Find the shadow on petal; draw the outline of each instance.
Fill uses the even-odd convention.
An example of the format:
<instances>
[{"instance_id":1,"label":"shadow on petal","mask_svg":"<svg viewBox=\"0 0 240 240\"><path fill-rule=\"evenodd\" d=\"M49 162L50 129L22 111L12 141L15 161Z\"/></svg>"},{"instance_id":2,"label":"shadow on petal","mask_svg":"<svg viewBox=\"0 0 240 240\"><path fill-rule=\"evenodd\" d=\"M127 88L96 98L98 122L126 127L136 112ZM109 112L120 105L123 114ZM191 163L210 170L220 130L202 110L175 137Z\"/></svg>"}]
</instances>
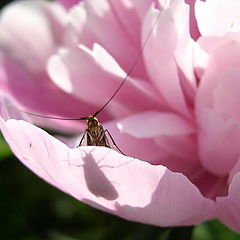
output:
<instances>
[{"instance_id":1,"label":"shadow on petal","mask_svg":"<svg viewBox=\"0 0 240 240\"><path fill-rule=\"evenodd\" d=\"M97 197L101 197L107 200L114 200L119 197L118 193L115 188L111 182L105 175L101 169L103 167L107 167L111 168L111 166L98 166L98 163L100 163L100 161L104 159L104 157L97 162L95 162L95 158L93 157L92 153L94 149L89 152L82 150L83 152L82 156L83 164L81 165L77 165L78 167L82 167L87 187L90 192Z\"/></svg>"},{"instance_id":2,"label":"shadow on petal","mask_svg":"<svg viewBox=\"0 0 240 240\"><path fill-rule=\"evenodd\" d=\"M128 220L154 225L166 227L167 226L180 226L195 225L214 217L215 211L215 206L214 201L204 198L198 190L190 183L188 179L181 174L177 174L167 170L162 176L155 190L152 195L150 202L144 206L136 206L136 203L132 202L132 205L123 203L120 202L124 200L120 194L119 200L115 200L113 210L95 201L85 198L81 199L83 202L101 210L108 212ZM141 204L140 196L135 195L140 200L137 204ZM133 193L136 189L132 189Z\"/></svg>"}]
</instances>

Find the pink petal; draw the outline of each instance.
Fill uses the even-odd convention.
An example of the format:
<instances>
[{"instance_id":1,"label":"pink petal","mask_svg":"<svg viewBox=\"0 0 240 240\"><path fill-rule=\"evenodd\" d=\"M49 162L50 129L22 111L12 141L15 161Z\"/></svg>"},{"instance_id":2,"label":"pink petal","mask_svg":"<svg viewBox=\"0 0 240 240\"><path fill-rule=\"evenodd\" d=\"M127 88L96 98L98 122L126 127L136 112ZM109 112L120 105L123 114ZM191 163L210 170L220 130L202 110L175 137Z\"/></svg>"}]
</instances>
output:
<instances>
[{"instance_id":1,"label":"pink petal","mask_svg":"<svg viewBox=\"0 0 240 240\"><path fill-rule=\"evenodd\" d=\"M183 118L174 113L160 112L156 112L153 111L149 112L144 112L137 114L132 115L118 122L118 126L121 131L129 134L135 137L140 138L148 138L155 137L161 135L185 135L192 134L196 131L192 123L188 122Z\"/></svg>"},{"instance_id":2,"label":"pink petal","mask_svg":"<svg viewBox=\"0 0 240 240\"><path fill-rule=\"evenodd\" d=\"M49 81L49 79L45 72L45 64L48 57L55 49L60 42L62 37L63 23L62 22L65 16L65 12L59 4L41 1L37 2L33 1L20 1L9 5L3 10L2 17L0 21L0 45L3 51L1 58L1 66L4 75L1 84L6 92L11 95L20 103L32 111L37 111L53 115L61 115L66 117L88 115L92 105L88 104L82 101L82 105L85 109L75 111L79 109L80 101L62 91ZM35 20L31 21L33 15ZM27 31L29 34L22 34ZM39 40L42 43L39 45ZM37 29L35 26L37 23Z\"/></svg>"},{"instance_id":3,"label":"pink petal","mask_svg":"<svg viewBox=\"0 0 240 240\"><path fill-rule=\"evenodd\" d=\"M240 52L240 46L237 41L232 39L233 35L227 37L223 40L218 42L216 38L205 38L201 39L200 46L204 49L205 54L209 55L206 60L203 64L206 68L204 72L204 76L201 78L201 82L198 89L196 101L196 108L212 107L214 103L214 97L213 99L215 89L219 83L219 78L223 82L224 75L223 73L228 71L232 72L232 67L238 67L238 56ZM233 76L230 81L234 81Z\"/></svg>"},{"instance_id":4,"label":"pink petal","mask_svg":"<svg viewBox=\"0 0 240 240\"><path fill-rule=\"evenodd\" d=\"M225 120L223 117L212 110L207 108L198 113L199 128L199 153L200 159L204 167L214 174L223 176L229 173L229 172L233 167L236 163L240 154L239 144L240 138L240 121L233 119Z\"/></svg>"},{"instance_id":5,"label":"pink petal","mask_svg":"<svg viewBox=\"0 0 240 240\"><path fill-rule=\"evenodd\" d=\"M176 59L177 67L178 65L179 76L185 97L192 103L194 102L196 89L196 83L195 74L193 68L193 49L195 42L191 39L189 31L190 31L189 26L189 7L185 4L175 0L175 4L172 4L171 9L172 15L174 19L174 24L177 31L177 42L176 48L174 53L173 53Z\"/></svg>"},{"instance_id":6,"label":"pink petal","mask_svg":"<svg viewBox=\"0 0 240 240\"><path fill-rule=\"evenodd\" d=\"M236 43L240 40L240 36L239 32L236 33L230 32L220 37L218 36L205 36L198 39L197 44L195 44L194 53L194 60L195 70L201 80L201 78L204 70L208 72L210 70L211 72L212 60L208 62L212 57L212 53L216 62L219 58L222 59L226 59L227 56L223 56L232 54L233 56L238 52ZM230 57L225 63L225 64L220 67L224 67L232 66L233 62L235 58L234 57ZM208 63L210 67L209 69L208 67Z\"/></svg>"},{"instance_id":7,"label":"pink petal","mask_svg":"<svg viewBox=\"0 0 240 240\"><path fill-rule=\"evenodd\" d=\"M4 93L7 92L7 81L8 79L6 71L4 64L4 53L3 55L2 51L0 51L0 91Z\"/></svg>"},{"instance_id":8,"label":"pink petal","mask_svg":"<svg viewBox=\"0 0 240 240\"><path fill-rule=\"evenodd\" d=\"M195 14L197 19L198 25L201 35L206 36L206 35L221 36L228 32L239 32L240 28L239 10L240 6L240 1L231 1L231 3L227 0L209 0L204 2L200 0L197 0L195 6Z\"/></svg>"},{"instance_id":9,"label":"pink petal","mask_svg":"<svg viewBox=\"0 0 240 240\"><path fill-rule=\"evenodd\" d=\"M198 153L196 147L196 142L195 137L191 135L169 136L163 136L165 135L155 138L155 142L156 142L160 151L158 162L158 164L165 166L172 171L181 173L188 177L192 181L191 177L197 172L195 171L199 172L202 167L199 163ZM160 158L161 154L163 156ZM202 190L199 188L200 192Z\"/></svg>"},{"instance_id":10,"label":"pink petal","mask_svg":"<svg viewBox=\"0 0 240 240\"><path fill-rule=\"evenodd\" d=\"M168 9L161 14L160 18L156 24L155 33L151 35L146 46L145 45L144 58L145 62L148 73L151 79L167 103L175 110L180 113L188 116L189 114L181 86L177 67L176 62L174 58L174 52L176 48L177 44L177 32L171 11ZM143 35L142 39L144 40L150 31L157 16L159 15L155 8L151 8L148 13L145 19L144 24Z\"/></svg>"},{"instance_id":11,"label":"pink petal","mask_svg":"<svg viewBox=\"0 0 240 240\"><path fill-rule=\"evenodd\" d=\"M235 41L231 41L217 46L211 53L206 70L201 80L198 91L196 101L196 114L200 129L199 139L200 155L201 160L205 167L212 172L218 175L223 175L227 174L235 164L239 156L240 152L238 143L240 139L240 113L238 109L238 101L239 103L238 90L240 87L238 83L238 79L240 75L238 68L238 56L240 52L240 45ZM233 141L229 141L230 138Z\"/></svg>"},{"instance_id":12,"label":"pink petal","mask_svg":"<svg viewBox=\"0 0 240 240\"><path fill-rule=\"evenodd\" d=\"M176 225L188 225L197 224L212 217L214 213L215 207L213 201L204 198L196 187L190 183L188 179L181 174L174 173L162 166L153 166L136 159L124 156L112 150L101 147L84 147L73 149L69 149L65 145L49 135L42 130L23 121L10 120L5 123L1 120L1 126L3 133L14 152L21 161L39 176L63 191L82 201L100 209L130 220L151 224L163 226Z\"/></svg>"},{"instance_id":13,"label":"pink petal","mask_svg":"<svg viewBox=\"0 0 240 240\"><path fill-rule=\"evenodd\" d=\"M178 158L178 163L175 164L179 165L184 165L183 163L182 162L183 160L188 161L188 165L191 162L197 162L199 161L198 157L197 142L196 136L193 134L188 134L184 135L161 135L156 138L155 139L156 143L161 147L162 151L166 151L168 153L172 156L174 156ZM182 168L186 168L189 167L185 165L185 166L182 166Z\"/></svg>"},{"instance_id":14,"label":"pink petal","mask_svg":"<svg viewBox=\"0 0 240 240\"><path fill-rule=\"evenodd\" d=\"M222 115L227 118L235 118L240 120L240 114L238 105L239 101L239 96L238 94L240 87L239 81L238 81L240 74L238 62L238 57L240 53L240 45L237 41L229 40L229 42L221 45L214 50L213 57L211 58L211 62L210 69L207 71L211 73L210 74L214 75L211 81L214 82L215 86L213 93L212 105L214 110ZM221 69L221 71L218 70Z\"/></svg>"},{"instance_id":15,"label":"pink petal","mask_svg":"<svg viewBox=\"0 0 240 240\"><path fill-rule=\"evenodd\" d=\"M193 72L194 66L193 55L193 51L195 44L193 41L189 41L187 45L175 52L175 55L176 61L178 65L179 77L181 82L182 90L185 96L187 102L191 105L193 105L195 100L196 93L197 87L197 83L194 71Z\"/></svg>"},{"instance_id":16,"label":"pink petal","mask_svg":"<svg viewBox=\"0 0 240 240\"><path fill-rule=\"evenodd\" d=\"M125 133L119 129L119 123L114 121L104 123L104 127L109 130L119 148L126 154L150 163L154 165L164 165L169 169L175 172L179 172L187 175L188 177L196 168L199 172L199 166L198 155L196 147L197 146L195 137L191 135L161 135L154 138L139 138L132 135L133 134ZM141 127L148 127L145 123ZM79 141L74 144L75 147Z\"/></svg>"},{"instance_id":17,"label":"pink petal","mask_svg":"<svg viewBox=\"0 0 240 240\"><path fill-rule=\"evenodd\" d=\"M0 96L0 116L5 120L13 118L14 119L25 120L31 122L27 115L22 112L21 112L16 109L20 109L21 107L17 105L17 103L9 96L5 93L1 93Z\"/></svg>"},{"instance_id":18,"label":"pink petal","mask_svg":"<svg viewBox=\"0 0 240 240\"><path fill-rule=\"evenodd\" d=\"M63 8L58 4L45 1L17 1L8 5L3 10L1 14L0 27L0 46L11 56L15 59L28 70L37 72L44 70L46 61L48 57L55 49L58 44L61 44L62 33L64 24L64 20L66 16Z\"/></svg>"},{"instance_id":19,"label":"pink petal","mask_svg":"<svg viewBox=\"0 0 240 240\"><path fill-rule=\"evenodd\" d=\"M66 9L68 9L77 4L82 0L56 0L63 5Z\"/></svg>"},{"instance_id":20,"label":"pink petal","mask_svg":"<svg viewBox=\"0 0 240 240\"><path fill-rule=\"evenodd\" d=\"M187 175L193 184L196 185L201 192L206 198L213 199L214 199L215 201L216 197L222 196L225 196L228 189L228 185L227 178L226 176L220 177L210 172L203 167L202 164L198 164L200 165L195 165L195 168L191 169L190 168L191 172L187 173Z\"/></svg>"},{"instance_id":21,"label":"pink petal","mask_svg":"<svg viewBox=\"0 0 240 240\"><path fill-rule=\"evenodd\" d=\"M140 43L141 21L144 16L142 13L142 16L138 16L138 9L140 8L144 8L146 12L149 7L152 0L143 1L140 2L144 2L146 3L141 3L138 1L121 0L117 1L113 0L109 0L109 4L114 12L116 16L121 24L123 29L124 29L125 33L133 43L134 42L137 49L137 45L138 47Z\"/></svg>"},{"instance_id":22,"label":"pink petal","mask_svg":"<svg viewBox=\"0 0 240 240\"><path fill-rule=\"evenodd\" d=\"M240 224L239 226L240 218L239 212L240 210L240 194L239 190L240 184L240 174L239 172L234 175L234 176L229 187L229 191L227 196L225 197L221 197L217 198L217 217L225 224L232 229L238 232L240 232Z\"/></svg>"},{"instance_id":23,"label":"pink petal","mask_svg":"<svg viewBox=\"0 0 240 240\"><path fill-rule=\"evenodd\" d=\"M166 154L152 138L137 138L133 136L126 133L121 132L118 127L116 121L111 121L109 122L104 122L104 128L108 130L113 137L117 145L123 152L129 156L131 156L148 162L155 165L160 163L161 161L162 160L166 158Z\"/></svg>"},{"instance_id":24,"label":"pink petal","mask_svg":"<svg viewBox=\"0 0 240 240\"><path fill-rule=\"evenodd\" d=\"M232 67L226 71L220 76L219 77L219 82L216 88L215 89L213 97L214 97L214 105L213 107L215 111L221 114L227 118L235 118L239 120L240 120L239 98L240 85L239 80L240 76L240 72L239 67Z\"/></svg>"},{"instance_id":25,"label":"pink petal","mask_svg":"<svg viewBox=\"0 0 240 240\"><path fill-rule=\"evenodd\" d=\"M128 0L129 3L134 2L134 8L135 8L138 15L139 20L142 21L144 18L147 12L152 5L155 4L155 5L161 7L162 9L164 4L162 3L158 0L147 0L143 1L133 0ZM119 1L119 2L123 2L124 5L124 2L125 2L126 5L127 1ZM114 0L110 0L113 2L113 1L115 2Z\"/></svg>"},{"instance_id":26,"label":"pink petal","mask_svg":"<svg viewBox=\"0 0 240 240\"><path fill-rule=\"evenodd\" d=\"M137 12L138 8L135 9L135 5L129 1L122 0L116 1L110 1L104 0L100 1L96 0L91 0L89 1L84 1L78 6L72 9L70 16L70 21L68 41L74 45L78 44L82 44L90 48L96 43L102 46L119 64L127 73L129 71L139 53L139 50L141 46L140 37L141 18L140 20ZM146 78L146 74L144 64L141 58L132 75L134 77L139 77ZM132 29L132 34L129 33L129 28ZM130 15L132 16L127 20L125 19Z\"/></svg>"},{"instance_id":27,"label":"pink petal","mask_svg":"<svg viewBox=\"0 0 240 240\"><path fill-rule=\"evenodd\" d=\"M51 58L48 64L48 71L52 79L56 85L65 91L83 100L99 106L103 105L112 95L126 76L126 74L108 53L98 45L94 45L93 51L82 46L76 49L62 49L59 54ZM109 106L116 103L126 108L126 107L131 111L138 111L151 108L164 109L165 104L156 92L152 85L144 81L134 79L129 77L122 89L119 92ZM121 116L121 112L119 112L117 117Z\"/></svg>"},{"instance_id":28,"label":"pink petal","mask_svg":"<svg viewBox=\"0 0 240 240\"><path fill-rule=\"evenodd\" d=\"M26 107L29 111L42 112L44 116L45 114L62 116L69 117L79 117L88 115L96 109L90 103L86 103L84 100L80 101L72 96L63 92L62 90L58 88L51 82L46 74L36 75L30 75L23 71L23 70L20 66L6 58L3 58L3 65L7 75L7 82L5 83L7 92L9 95L14 96L15 100L23 105L22 110L26 109Z\"/></svg>"},{"instance_id":29,"label":"pink petal","mask_svg":"<svg viewBox=\"0 0 240 240\"><path fill-rule=\"evenodd\" d=\"M139 142L148 141L152 140L152 144L150 141L144 149L149 149L148 153L143 158L141 155L137 155L141 159L147 159L155 153L158 154L154 160L154 158L149 162L153 164L160 164L165 166L173 171L188 174L198 165L198 154L197 154L195 137L193 135L195 131L194 125L177 115L172 113L167 113L155 112L144 112L132 115L123 119L123 120L118 121L117 125L121 133L129 135L134 139L139 139ZM138 151L131 156L136 156L135 154L140 151L143 151L139 144L137 147ZM126 142L127 145L131 142L132 147L132 140ZM123 150L125 146L123 142Z\"/></svg>"},{"instance_id":30,"label":"pink petal","mask_svg":"<svg viewBox=\"0 0 240 240\"><path fill-rule=\"evenodd\" d=\"M212 48L215 48L217 41L218 40L217 37L200 37L194 47L194 57L193 61L194 61L195 72L199 79L201 79L204 73L204 72L207 68L208 63L209 59L210 51L212 52Z\"/></svg>"},{"instance_id":31,"label":"pink petal","mask_svg":"<svg viewBox=\"0 0 240 240\"><path fill-rule=\"evenodd\" d=\"M235 175L236 174L240 172L240 163L239 158L237 162L230 172L228 176L228 183L230 184L232 182L233 178Z\"/></svg>"}]
</instances>

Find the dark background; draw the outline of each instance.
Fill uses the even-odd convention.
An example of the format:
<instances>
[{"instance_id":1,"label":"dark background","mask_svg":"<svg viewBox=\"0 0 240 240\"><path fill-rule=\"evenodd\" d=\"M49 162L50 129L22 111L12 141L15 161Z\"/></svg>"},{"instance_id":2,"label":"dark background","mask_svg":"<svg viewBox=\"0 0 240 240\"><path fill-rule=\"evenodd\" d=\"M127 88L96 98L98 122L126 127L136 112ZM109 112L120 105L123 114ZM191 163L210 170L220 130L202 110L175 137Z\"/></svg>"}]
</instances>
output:
<instances>
[{"instance_id":1,"label":"dark background","mask_svg":"<svg viewBox=\"0 0 240 240\"><path fill-rule=\"evenodd\" d=\"M152 240L156 239L161 240L167 239L171 229L167 229L129 222L97 210L85 205L69 196L61 192L44 182L23 166L12 154L4 140L0 136L0 144L1 148L0 153L0 191L1 195L0 200L0 238L4 240L103 240ZM240 235L235 233L227 228L218 221L215 220L210 222L202 224L194 228L192 240L235 240L240 239ZM11 1L1 0L0 7ZM181 238L173 238L177 240Z\"/></svg>"},{"instance_id":2,"label":"dark background","mask_svg":"<svg viewBox=\"0 0 240 240\"><path fill-rule=\"evenodd\" d=\"M13 1L5 0L1 0L0 2L0 6L1 8L5 5Z\"/></svg>"}]
</instances>

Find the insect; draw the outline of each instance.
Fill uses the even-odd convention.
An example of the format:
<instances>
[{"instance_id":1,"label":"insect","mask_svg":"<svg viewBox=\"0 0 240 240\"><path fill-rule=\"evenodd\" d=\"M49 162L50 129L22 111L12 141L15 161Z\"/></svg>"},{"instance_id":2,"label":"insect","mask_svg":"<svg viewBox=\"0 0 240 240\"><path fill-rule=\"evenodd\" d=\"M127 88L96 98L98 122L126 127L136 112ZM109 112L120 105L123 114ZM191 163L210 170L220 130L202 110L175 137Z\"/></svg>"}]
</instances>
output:
<instances>
[{"instance_id":1,"label":"insect","mask_svg":"<svg viewBox=\"0 0 240 240\"><path fill-rule=\"evenodd\" d=\"M163 11L159 11L158 15L157 15L155 20L152 25L152 27L150 31L146 37L139 52L129 70L124 78L120 84L109 99L107 101L99 110L92 115L87 116L89 117L73 118L65 118L48 116L44 116L20 110L10 106L9 107L13 108L21 112L37 117L52 119L67 120L85 120L86 122L86 128L81 139L79 144L78 145L79 148L85 140L87 146L102 146L106 147L111 148L107 135L109 136L111 140L113 145L118 149L118 151L125 155L119 148L115 142L113 138L107 129L104 129L102 124L99 121L96 116L107 106L116 95L122 87L129 77L134 70L137 64L141 58L143 54L144 49Z\"/></svg>"},{"instance_id":2,"label":"insect","mask_svg":"<svg viewBox=\"0 0 240 240\"><path fill-rule=\"evenodd\" d=\"M111 139L114 146L124 155L125 155L120 149L115 142L113 138L107 129L104 129L102 125L97 118L91 115L89 115L86 119L86 128L80 142L78 146L82 146L81 145L86 135L87 146L104 146L110 148L111 148L107 137L106 134L107 132Z\"/></svg>"},{"instance_id":3,"label":"insect","mask_svg":"<svg viewBox=\"0 0 240 240\"><path fill-rule=\"evenodd\" d=\"M89 146L102 146L106 147L111 148L111 146L107 137L107 133L110 138L112 142L112 143L118 150L120 152L124 155L126 155L120 149L117 145L109 131L106 129L104 129L103 125L99 122L98 118L94 117L98 114L98 112L93 115L89 115L88 117L76 118L65 118L50 116L46 116L33 113L18 109L12 106L8 106L9 108L13 108L15 110L20 111L26 114L36 117L51 119L64 120L85 120L86 122L86 129L85 129L81 139L77 147L80 147L84 141L85 137L86 139L86 145Z\"/></svg>"}]
</instances>

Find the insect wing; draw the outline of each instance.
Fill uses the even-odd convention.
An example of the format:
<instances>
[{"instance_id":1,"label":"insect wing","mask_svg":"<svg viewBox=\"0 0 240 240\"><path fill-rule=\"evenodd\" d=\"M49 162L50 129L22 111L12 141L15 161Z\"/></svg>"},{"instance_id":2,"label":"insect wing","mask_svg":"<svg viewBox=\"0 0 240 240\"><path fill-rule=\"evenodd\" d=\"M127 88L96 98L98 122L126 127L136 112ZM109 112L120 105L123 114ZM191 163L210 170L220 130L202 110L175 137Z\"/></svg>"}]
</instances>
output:
<instances>
[{"instance_id":1,"label":"insect wing","mask_svg":"<svg viewBox=\"0 0 240 240\"><path fill-rule=\"evenodd\" d=\"M101 124L97 129L96 131L92 131L88 129L86 131L86 140L87 146L103 146L111 148L110 147L110 146L104 130Z\"/></svg>"}]
</instances>

